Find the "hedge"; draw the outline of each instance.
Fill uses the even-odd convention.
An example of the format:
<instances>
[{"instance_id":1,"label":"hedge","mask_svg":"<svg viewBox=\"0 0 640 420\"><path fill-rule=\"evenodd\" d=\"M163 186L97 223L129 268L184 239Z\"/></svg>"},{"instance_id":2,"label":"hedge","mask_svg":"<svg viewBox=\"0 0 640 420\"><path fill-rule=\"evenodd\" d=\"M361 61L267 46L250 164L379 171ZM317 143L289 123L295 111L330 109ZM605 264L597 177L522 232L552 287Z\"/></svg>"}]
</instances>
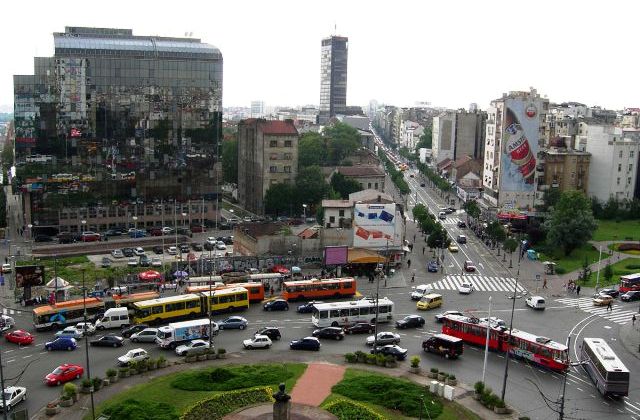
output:
<instances>
[{"instance_id":1,"label":"hedge","mask_svg":"<svg viewBox=\"0 0 640 420\"><path fill-rule=\"evenodd\" d=\"M199 402L186 410L184 414L180 417L180 420L200 420L221 419L228 414L240 408L259 403L265 403L274 401L272 397L273 391L270 387L257 387L233 391L225 392Z\"/></svg>"},{"instance_id":2,"label":"hedge","mask_svg":"<svg viewBox=\"0 0 640 420\"><path fill-rule=\"evenodd\" d=\"M115 406L104 409L104 413L113 419L124 420L178 420L179 416L177 410L169 404L162 402L156 402L142 401L134 399L128 399Z\"/></svg>"},{"instance_id":3,"label":"hedge","mask_svg":"<svg viewBox=\"0 0 640 420\"><path fill-rule=\"evenodd\" d=\"M386 418L366 406L357 402L344 399L337 399L323 406L323 408L336 416L340 420L350 420L354 419L363 420L383 420Z\"/></svg>"}]
</instances>

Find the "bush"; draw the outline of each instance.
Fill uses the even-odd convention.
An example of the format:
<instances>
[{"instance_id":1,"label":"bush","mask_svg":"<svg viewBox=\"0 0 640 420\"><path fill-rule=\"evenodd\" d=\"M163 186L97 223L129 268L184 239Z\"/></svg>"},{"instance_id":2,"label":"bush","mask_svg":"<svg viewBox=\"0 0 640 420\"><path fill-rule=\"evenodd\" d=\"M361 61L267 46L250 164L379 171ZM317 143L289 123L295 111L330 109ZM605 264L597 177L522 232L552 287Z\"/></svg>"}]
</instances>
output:
<instances>
[{"instance_id":1,"label":"bush","mask_svg":"<svg viewBox=\"0 0 640 420\"><path fill-rule=\"evenodd\" d=\"M224 354L226 354L226 349L222 348L218 348L217 352L219 355Z\"/></svg>"},{"instance_id":2,"label":"bush","mask_svg":"<svg viewBox=\"0 0 640 420\"><path fill-rule=\"evenodd\" d=\"M504 408L506 406L505 401L499 398L495 401L494 406L500 408Z\"/></svg>"},{"instance_id":3,"label":"bush","mask_svg":"<svg viewBox=\"0 0 640 420\"><path fill-rule=\"evenodd\" d=\"M101 388L102 386L102 378L101 378L97 376L93 378L92 379L91 381L95 391Z\"/></svg>"},{"instance_id":4,"label":"bush","mask_svg":"<svg viewBox=\"0 0 640 420\"><path fill-rule=\"evenodd\" d=\"M70 382L64 384L63 390L63 394L61 395L71 397L75 395L77 395L78 391L76 385Z\"/></svg>"},{"instance_id":5,"label":"bush","mask_svg":"<svg viewBox=\"0 0 640 420\"><path fill-rule=\"evenodd\" d=\"M385 360L385 355L381 354L376 354L375 357L376 361L376 365L380 366L384 366L385 364L386 358Z\"/></svg>"},{"instance_id":6,"label":"bush","mask_svg":"<svg viewBox=\"0 0 640 420\"><path fill-rule=\"evenodd\" d=\"M126 373L129 372L129 368L127 367L120 367L119 370L118 370L121 375Z\"/></svg>"},{"instance_id":7,"label":"bush","mask_svg":"<svg viewBox=\"0 0 640 420\"><path fill-rule=\"evenodd\" d=\"M82 387L87 388L91 387L92 383L92 381L87 378L83 378L81 383Z\"/></svg>"},{"instance_id":8,"label":"bush","mask_svg":"<svg viewBox=\"0 0 640 420\"><path fill-rule=\"evenodd\" d=\"M456 380L456 378L454 374L450 374L446 377L451 380Z\"/></svg>"},{"instance_id":9,"label":"bush","mask_svg":"<svg viewBox=\"0 0 640 420\"><path fill-rule=\"evenodd\" d=\"M263 386L285 382L289 378L293 377L294 373L287 370L286 366L275 364L267 364L263 365L253 365L233 366L222 368L213 368L182 372L175 377L170 384L172 387L188 391L227 391L251 387Z\"/></svg>"},{"instance_id":10,"label":"bush","mask_svg":"<svg viewBox=\"0 0 640 420\"><path fill-rule=\"evenodd\" d=\"M159 364L164 363L168 360L163 356L159 356L158 361Z\"/></svg>"},{"instance_id":11,"label":"bush","mask_svg":"<svg viewBox=\"0 0 640 420\"><path fill-rule=\"evenodd\" d=\"M389 364L389 365L393 366L397 365L397 361L395 357L391 355L388 355L384 356L385 365Z\"/></svg>"},{"instance_id":12,"label":"bush","mask_svg":"<svg viewBox=\"0 0 640 420\"><path fill-rule=\"evenodd\" d=\"M476 393L481 394L482 394L485 388L485 384L481 381L477 381L474 385L474 389Z\"/></svg>"},{"instance_id":13,"label":"bush","mask_svg":"<svg viewBox=\"0 0 640 420\"><path fill-rule=\"evenodd\" d=\"M622 243L618 245L618 250L622 252L625 251L632 251L630 250L640 251L640 244L636 243Z\"/></svg>"},{"instance_id":14,"label":"bush","mask_svg":"<svg viewBox=\"0 0 640 420\"><path fill-rule=\"evenodd\" d=\"M556 274L560 274L561 275L566 273L568 271L565 268L561 267L556 267L555 270Z\"/></svg>"},{"instance_id":15,"label":"bush","mask_svg":"<svg viewBox=\"0 0 640 420\"><path fill-rule=\"evenodd\" d=\"M226 415L242 407L258 403L270 402L273 401L272 395L273 391L270 387L257 387L227 392L218 394L208 399L199 402L185 411L179 420L221 419Z\"/></svg>"},{"instance_id":16,"label":"bush","mask_svg":"<svg viewBox=\"0 0 640 420\"><path fill-rule=\"evenodd\" d=\"M117 376L117 371L115 369L111 368L106 370L106 375L108 378L112 378L116 376Z\"/></svg>"},{"instance_id":17,"label":"bush","mask_svg":"<svg viewBox=\"0 0 640 420\"><path fill-rule=\"evenodd\" d=\"M345 356L345 360L350 363L355 363L357 360L357 356L353 353L346 353Z\"/></svg>"},{"instance_id":18,"label":"bush","mask_svg":"<svg viewBox=\"0 0 640 420\"><path fill-rule=\"evenodd\" d=\"M631 270L635 270L640 269L640 264L632 263L630 264L628 264L624 267Z\"/></svg>"},{"instance_id":19,"label":"bush","mask_svg":"<svg viewBox=\"0 0 640 420\"><path fill-rule=\"evenodd\" d=\"M380 405L386 408L399 411L406 416L417 417L420 413L421 396L423 396L431 418L436 418L442 411L442 403L432 394L424 392L424 387L410 381L379 374L365 373L352 374L350 369L344 379L332 388L332 392L360 402L369 402Z\"/></svg>"},{"instance_id":20,"label":"bush","mask_svg":"<svg viewBox=\"0 0 640 420\"><path fill-rule=\"evenodd\" d=\"M411 359L411 367L413 368L418 368L421 360L419 356L413 356Z\"/></svg>"},{"instance_id":21,"label":"bush","mask_svg":"<svg viewBox=\"0 0 640 420\"><path fill-rule=\"evenodd\" d=\"M179 415L176 408L166 403L161 403L145 401L141 401L133 399L128 399L104 410L104 414L109 415L111 419L126 420L179 420Z\"/></svg>"},{"instance_id":22,"label":"bush","mask_svg":"<svg viewBox=\"0 0 640 420\"><path fill-rule=\"evenodd\" d=\"M430 369L430 372L433 373L437 373L439 372L438 368L433 367L433 368Z\"/></svg>"},{"instance_id":23,"label":"bush","mask_svg":"<svg viewBox=\"0 0 640 420\"><path fill-rule=\"evenodd\" d=\"M323 408L336 416L340 420L350 420L354 419L363 420L383 420L385 417L377 413L366 406L355 401L340 398L332 401L329 403L323 406Z\"/></svg>"},{"instance_id":24,"label":"bush","mask_svg":"<svg viewBox=\"0 0 640 420\"><path fill-rule=\"evenodd\" d=\"M375 354L367 354L366 357L366 363L369 364L376 364L376 361L377 359Z\"/></svg>"}]
</instances>

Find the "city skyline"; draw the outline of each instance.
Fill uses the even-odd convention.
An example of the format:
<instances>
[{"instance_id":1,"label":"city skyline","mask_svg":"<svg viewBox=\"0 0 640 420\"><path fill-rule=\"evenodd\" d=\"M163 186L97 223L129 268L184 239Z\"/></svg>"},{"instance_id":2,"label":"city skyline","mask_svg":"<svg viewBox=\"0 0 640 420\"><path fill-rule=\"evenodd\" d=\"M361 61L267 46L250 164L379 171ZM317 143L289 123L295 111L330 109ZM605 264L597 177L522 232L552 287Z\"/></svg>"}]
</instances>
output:
<instances>
[{"instance_id":1,"label":"city skyline","mask_svg":"<svg viewBox=\"0 0 640 420\"><path fill-rule=\"evenodd\" d=\"M625 40L634 38L634 20L640 8L637 4L614 1L604 6L574 2L540 2L534 7L524 3L510 4L507 9L499 4L460 1L443 4L414 4L406 1L388 9L385 2L369 2L366 10L356 4L341 4L330 1L321 9L300 9L296 3L285 1L268 4L250 1L250 6L231 4L205 5L188 1L179 10L169 10L166 2L153 3L158 11L149 13L149 3L126 3L116 0L111 8L94 13L94 7L74 1L64 8L44 2L30 1L4 6L5 16L19 16L27 9L38 8L40 12L31 17L27 26L22 19L7 19L0 30L4 40L16 40L3 45L4 59L0 79L0 105L12 104L14 74L31 74L34 56L50 56L53 49L51 33L64 31L65 26L132 28L134 34L182 37L187 33L219 48L225 60L224 106L250 106L251 100L262 100L269 104L294 105L319 104L320 40L334 34L349 37L348 105L363 105L372 99L399 106L409 106L419 101L426 101L437 107L460 108L475 102L482 109L504 92L534 88L554 102L574 101L614 109L637 106L640 87L624 81L623 67L611 62L628 56ZM79 8L85 12L80 18L68 12ZM210 16L227 16L213 21ZM154 16L148 20L139 16Z\"/></svg>"}]
</instances>

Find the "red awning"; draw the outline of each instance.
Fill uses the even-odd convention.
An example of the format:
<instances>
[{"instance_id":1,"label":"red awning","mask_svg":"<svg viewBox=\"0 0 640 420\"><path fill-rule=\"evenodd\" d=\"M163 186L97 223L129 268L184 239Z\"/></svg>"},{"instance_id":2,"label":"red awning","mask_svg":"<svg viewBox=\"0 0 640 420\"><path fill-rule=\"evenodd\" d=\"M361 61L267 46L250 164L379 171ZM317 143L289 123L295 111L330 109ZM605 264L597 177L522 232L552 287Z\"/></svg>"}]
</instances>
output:
<instances>
[{"instance_id":1,"label":"red awning","mask_svg":"<svg viewBox=\"0 0 640 420\"><path fill-rule=\"evenodd\" d=\"M149 270L144 272L138 274L138 276L139 280L143 281L147 281L160 280L163 278L159 272L153 270Z\"/></svg>"},{"instance_id":2,"label":"red awning","mask_svg":"<svg viewBox=\"0 0 640 420\"><path fill-rule=\"evenodd\" d=\"M524 214L510 213L498 213L497 216L500 219L506 219L510 220L514 219L519 220L525 220L529 217L528 216Z\"/></svg>"}]
</instances>

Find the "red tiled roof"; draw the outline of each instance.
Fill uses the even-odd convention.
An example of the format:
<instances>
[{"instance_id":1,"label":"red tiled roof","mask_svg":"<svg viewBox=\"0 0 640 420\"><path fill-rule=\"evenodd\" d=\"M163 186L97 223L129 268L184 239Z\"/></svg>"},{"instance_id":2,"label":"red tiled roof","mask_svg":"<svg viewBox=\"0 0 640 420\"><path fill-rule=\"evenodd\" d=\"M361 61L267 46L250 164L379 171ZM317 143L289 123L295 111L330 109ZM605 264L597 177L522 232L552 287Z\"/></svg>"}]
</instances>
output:
<instances>
[{"instance_id":1,"label":"red tiled roof","mask_svg":"<svg viewBox=\"0 0 640 420\"><path fill-rule=\"evenodd\" d=\"M241 123L247 125L258 125L263 134L278 135L298 135L298 132L292 120L287 120L283 121L277 120L269 120L250 118L242 121Z\"/></svg>"},{"instance_id":2,"label":"red tiled roof","mask_svg":"<svg viewBox=\"0 0 640 420\"><path fill-rule=\"evenodd\" d=\"M455 161L454 166L455 168L459 168L462 165L473 159L470 156L466 155L461 157Z\"/></svg>"},{"instance_id":3,"label":"red tiled roof","mask_svg":"<svg viewBox=\"0 0 640 420\"><path fill-rule=\"evenodd\" d=\"M360 166L341 166L337 168L337 171L343 175L348 177L373 176L377 176L384 177L384 173L379 167L371 165L364 165Z\"/></svg>"}]
</instances>

